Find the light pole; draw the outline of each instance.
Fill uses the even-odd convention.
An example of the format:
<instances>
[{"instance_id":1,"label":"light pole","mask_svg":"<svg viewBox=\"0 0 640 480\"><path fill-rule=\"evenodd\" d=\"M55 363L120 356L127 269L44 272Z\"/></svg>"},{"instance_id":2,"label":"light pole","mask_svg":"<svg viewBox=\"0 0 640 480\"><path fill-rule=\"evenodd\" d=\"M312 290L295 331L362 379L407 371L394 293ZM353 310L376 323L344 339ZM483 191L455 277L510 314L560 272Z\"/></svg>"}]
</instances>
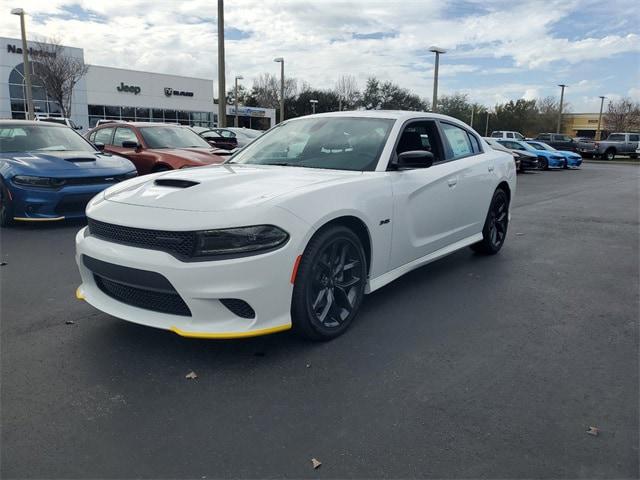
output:
<instances>
[{"instance_id":1,"label":"light pole","mask_svg":"<svg viewBox=\"0 0 640 480\"><path fill-rule=\"evenodd\" d=\"M559 84L558 86L561 87L561 96L560 100L558 117L557 124L557 129L556 133L560 134L561 126L561 121L563 108L564 90L567 85L563 84Z\"/></svg>"},{"instance_id":2,"label":"light pole","mask_svg":"<svg viewBox=\"0 0 640 480\"><path fill-rule=\"evenodd\" d=\"M316 112L316 105L318 102L318 100L314 99L309 100L310 104L311 102L312 108L312 113L315 114Z\"/></svg>"},{"instance_id":3,"label":"light pole","mask_svg":"<svg viewBox=\"0 0 640 480\"><path fill-rule=\"evenodd\" d=\"M600 109L598 120L598 125L596 135L596 140L601 140L601 124L603 108L604 99L607 97L603 96L598 96L601 100L601 104Z\"/></svg>"},{"instance_id":4,"label":"light pole","mask_svg":"<svg viewBox=\"0 0 640 480\"><path fill-rule=\"evenodd\" d=\"M431 46L428 51L435 53L435 59L434 76L433 89L432 112L437 112L437 102L438 80L439 62L439 58L440 54L446 53L446 50L435 46Z\"/></svg>"},{"instance_id":5,"label":"light pole","mask_svg":"<svg viewBox=\"0 0 640 480\"><path fill-rule=\"evenodd\" d=\"M223 0L218 0L218 16L217 20L218 36L218 95L219 99L218 106L218 127L226 127L226 96L225 73L225 60L224 37L224 4Z\"/></svg>"},{"instance_id":6,"label":"light pole","mask_svg":"<svg viewBox=\"0 0 640 480\"><path fill-rule=\"evenodd\" d=\"M489 120L490 112L488 108L487 110L485 128L485 137L489 137L488 136Z\"/></svg>"},{"instance_id":7,"label":"light pole","mask_svg":"<svg viewBox=\"0 0 640 480\"><path fill-rule=\"evenodd\" d=\"M280 103L280 122L284 121L284 57L278 57L274 58L274 62L281 63L281 74Z\"/></svg>"},{"instance_id":8,"label":"light pole","mask_svg":"<svg viewBox=\"0 0 640 480\"><path fill-rule=\"evenodd\" d=\"M471 112L470 127L473 128L474 114L475 107L473 104L471 107Z\"/></svg>"},{"instance_id":9,"label":"light pole","mask_svg":"<svg viewBox=\"0 0 640 480\"><path fill-rule=\"evenodd\" d=\"M25 13L22 8L15 8L11 10L11 14L20 16L22 42L23 58L23 66L26 91L27 113L27 119L32 120L35 118L32 92L31 75L31 69L29 61L24 17Z\"/></svg>"},{"instance_id":10,"label":"light pole","mask_svg":"<svg viewBox=\"0 0 640 480\"><path fill-rule=\"evenodd\" d=\"M238 75L235 78L234 100L235 108L235 114L234 125L237 129L238 125L238 80L242 80L244 76Z\"/></svg>"}]
</instances>

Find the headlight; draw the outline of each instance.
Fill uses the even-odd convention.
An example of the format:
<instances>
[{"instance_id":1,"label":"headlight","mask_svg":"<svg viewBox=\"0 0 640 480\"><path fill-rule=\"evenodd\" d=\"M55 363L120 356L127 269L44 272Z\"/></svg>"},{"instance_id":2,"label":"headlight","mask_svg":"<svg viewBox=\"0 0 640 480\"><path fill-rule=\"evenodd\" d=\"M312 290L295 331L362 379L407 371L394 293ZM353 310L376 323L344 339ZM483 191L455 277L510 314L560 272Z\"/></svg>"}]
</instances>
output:
<instances>
[{"instance_id":1,"label":"headlight","mask_svg":"<svg viewBox=\"0 0 640 480\"><path fill-rule=\"evenodd\" d=\"M208 230L196 232L196 243L195 256L210 256L236 254L264 251L276 248L282 245L288 240L289 236L285 231L277 227L268 225L255 226L236 228L213 230Z\"/></svg>"},{"instance_id":2,"label":"headlight","mask_svg":"<svg viewBox=\"0 0 640 480\"><path fill-rule=\"evenodd\" d=\"M19 185L34 187L49 188L60 188L67 182L63 179L59 179L46 177L28 176L22 175L18 175L13 177L13 182Z\"/></svg>"}]
</instances>

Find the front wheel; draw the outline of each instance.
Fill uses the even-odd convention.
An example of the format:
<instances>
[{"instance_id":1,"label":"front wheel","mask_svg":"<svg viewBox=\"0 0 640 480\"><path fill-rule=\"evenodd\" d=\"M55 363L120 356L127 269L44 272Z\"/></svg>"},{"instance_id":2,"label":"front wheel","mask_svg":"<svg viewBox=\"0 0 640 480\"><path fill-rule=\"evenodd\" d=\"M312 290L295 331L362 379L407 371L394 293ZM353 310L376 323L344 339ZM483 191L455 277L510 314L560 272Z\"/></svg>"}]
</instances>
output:
<instances>
[{"instance_id":1,"label":"front wheel","mask_svg":"<svg viewBox=\"0 0 640 480\"><path fill-rule=\"evenodd\" d=\"M482 232L483 238L480 242L471 245L471 249L478 253L490 255L496 254L502 247L506 238L508 226L508 220L509 202L507 193L503 189L499 188L494 193Z\"/></svg>"},{"instance_id":2,"label":"front wheel","mask_svg":"<svg viewBox=\"0 0 640 480\"><path fill-rule=\"evenodd\" d=\"M614 149L610 149L605 152L605 159L609 161L615 160L616 152Z\"/></svg>"},{"instance_id":3,"label":"front wheel","mask_svg":"<svg viewBox=\"0 0 640 480\"><path fill-rule=\"evenodd\" d=\"M7 227L13 224L13 210L11 201L9 193L5 186L0 182L0 227Z\"/></svg>"},{"instance_id":4,"label":"front wheel","mask_svg":"<svg viewBox=\"0 0 640 480\"><path fill-rule=\"evenodd\" d=\"M543 157L539 157L538 161L539 167L539 169L544 170L549 170L548 161L547 159Z\"/></svg>"},{"instance_id":5,"label":"front wheel","mask_svg":"<svg viewBox=\"0 0 640 480\"><path fill-rule=\"evenodd\" d=\"M366 259L362 245L358 237L349 229L343 226L332 226L316 234L309 243L300 261L295 280L291 310L294 330L304 338L317 341L330 340L344 333L352 323L358 312L363 298L367 272Z\"/></svg>"}]
</instances>

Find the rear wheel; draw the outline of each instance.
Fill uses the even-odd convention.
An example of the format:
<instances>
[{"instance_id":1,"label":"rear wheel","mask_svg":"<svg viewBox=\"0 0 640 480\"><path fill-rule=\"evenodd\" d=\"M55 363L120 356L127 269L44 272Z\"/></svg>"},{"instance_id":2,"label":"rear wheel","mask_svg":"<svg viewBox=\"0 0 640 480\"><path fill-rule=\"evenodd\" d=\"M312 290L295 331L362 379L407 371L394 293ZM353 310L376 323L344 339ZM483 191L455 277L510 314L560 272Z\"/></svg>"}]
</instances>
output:
<instances>
[{"instance_id":1,"label":"rear wheel","mask_svg":"<svg viewBox=\"0 0 640 480\"><path fill-rule=\"evenodd\" d=\"M611 161L615 159L616 153L615 149L609 149L605 152L604 157L605 159L609 161Z\"/></svg>"},{"instance_id":2,"label":"rear wheel","mask_svg":"<svg viewBox=\"0 0 640 480\"><path fill-rule=\"evenodd\" d=\"M0 182L0 227L7 227L13 224L13 210L11 202L9 193L5 186Z\"/></svg>"},{"instance_id":3,"label":"rear wheel","mask_svg":"<svg viewBox=\"0 0 640 480\"><path fill-rule=\"evenodd\" d=\"M309 243L300 262L295 281L291 310L294 330L304 338L318 341L329 340L338 336L348 329L358 312L364 295L367 268L363 247L358 237L348 228L341 226L332 226L316 234Z\"/></svg>"},{"instance_id":4,"label":"rear wheel","mask_svg":"<svg viewBox=\"0 0 640 480\"><path fill-rule=\"evenodd\" d=\"M507 193L500 187L495 192L491 202L482 233L484 238L478 243L471 245L471 249L478 253L490 255L495 254L501 249L505 241L508 227L508 220L509 202Z\"/></svg>"}]
</instances>

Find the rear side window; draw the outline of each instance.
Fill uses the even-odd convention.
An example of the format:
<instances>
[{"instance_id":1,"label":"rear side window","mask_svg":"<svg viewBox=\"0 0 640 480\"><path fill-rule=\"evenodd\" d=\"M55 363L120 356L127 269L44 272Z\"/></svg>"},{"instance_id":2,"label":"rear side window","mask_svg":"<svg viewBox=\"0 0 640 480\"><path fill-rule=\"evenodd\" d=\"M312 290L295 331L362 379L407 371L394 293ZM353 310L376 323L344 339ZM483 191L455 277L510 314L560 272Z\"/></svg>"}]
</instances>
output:
<instances>
[{"instance_id":1,"label":"rear side window","mask_svg":"<svg viewBox=\"0 0 640 480\"><path fill-rule=\"evenodd\" d=\"M111 144L111 139L113 135L113 128L103 128L95 132L94 140L92 141L107 145Z\"/></svg>"},{"instance_id":2,"label":"rear side window","mask_svg":"<svg viewBox=\"0 0 640 480\"><path fill-rule=\"evenodd\" d=\"M508 132L506 136L508 137L506 138L514 138L514 137L513 133L509 132Z\"/></svg>"},{"instance_id":3,"label":"rear side window","mask_svg":"<svg viewBox=\"0 0 640 480\"><path fill-rule=\"evenodd\" d=\"M469 137L472 147L474 153L482 153L482 148L481 150L480 144L478 140L473 134L469 133L468 132Z\"/></svg>"},{"instance_id":4,"label":"rear side window","mask_svg":"<svg viewBox=\"0 0 640 480\"><path fill-rule=\"evenodd\" d=\"M612 141L623 141L625 140L625 136L622 134L610 134L607 140Z\"/></svg>"},{"instance_id":5,"label":"rear side window","mask_svg":"<svg viewBox=\"0 0 640 480\"><path fill-rule=\"evenodd\" d=\"M470 155L474 153L470 138L466 130L451 124L445 123L440 123L446 140L450 148L453 159L459 158Z\"/></svg>"},{"instance_id":6,"label":"rear side window","mask_svg":"<svg viewBox=\"0 0 640 480\"><path fill-rule=\"evenodd\" d=\"M491 137L496 138L502 138L502 132L492 132Z\"/></svg>"}]
</instances>

